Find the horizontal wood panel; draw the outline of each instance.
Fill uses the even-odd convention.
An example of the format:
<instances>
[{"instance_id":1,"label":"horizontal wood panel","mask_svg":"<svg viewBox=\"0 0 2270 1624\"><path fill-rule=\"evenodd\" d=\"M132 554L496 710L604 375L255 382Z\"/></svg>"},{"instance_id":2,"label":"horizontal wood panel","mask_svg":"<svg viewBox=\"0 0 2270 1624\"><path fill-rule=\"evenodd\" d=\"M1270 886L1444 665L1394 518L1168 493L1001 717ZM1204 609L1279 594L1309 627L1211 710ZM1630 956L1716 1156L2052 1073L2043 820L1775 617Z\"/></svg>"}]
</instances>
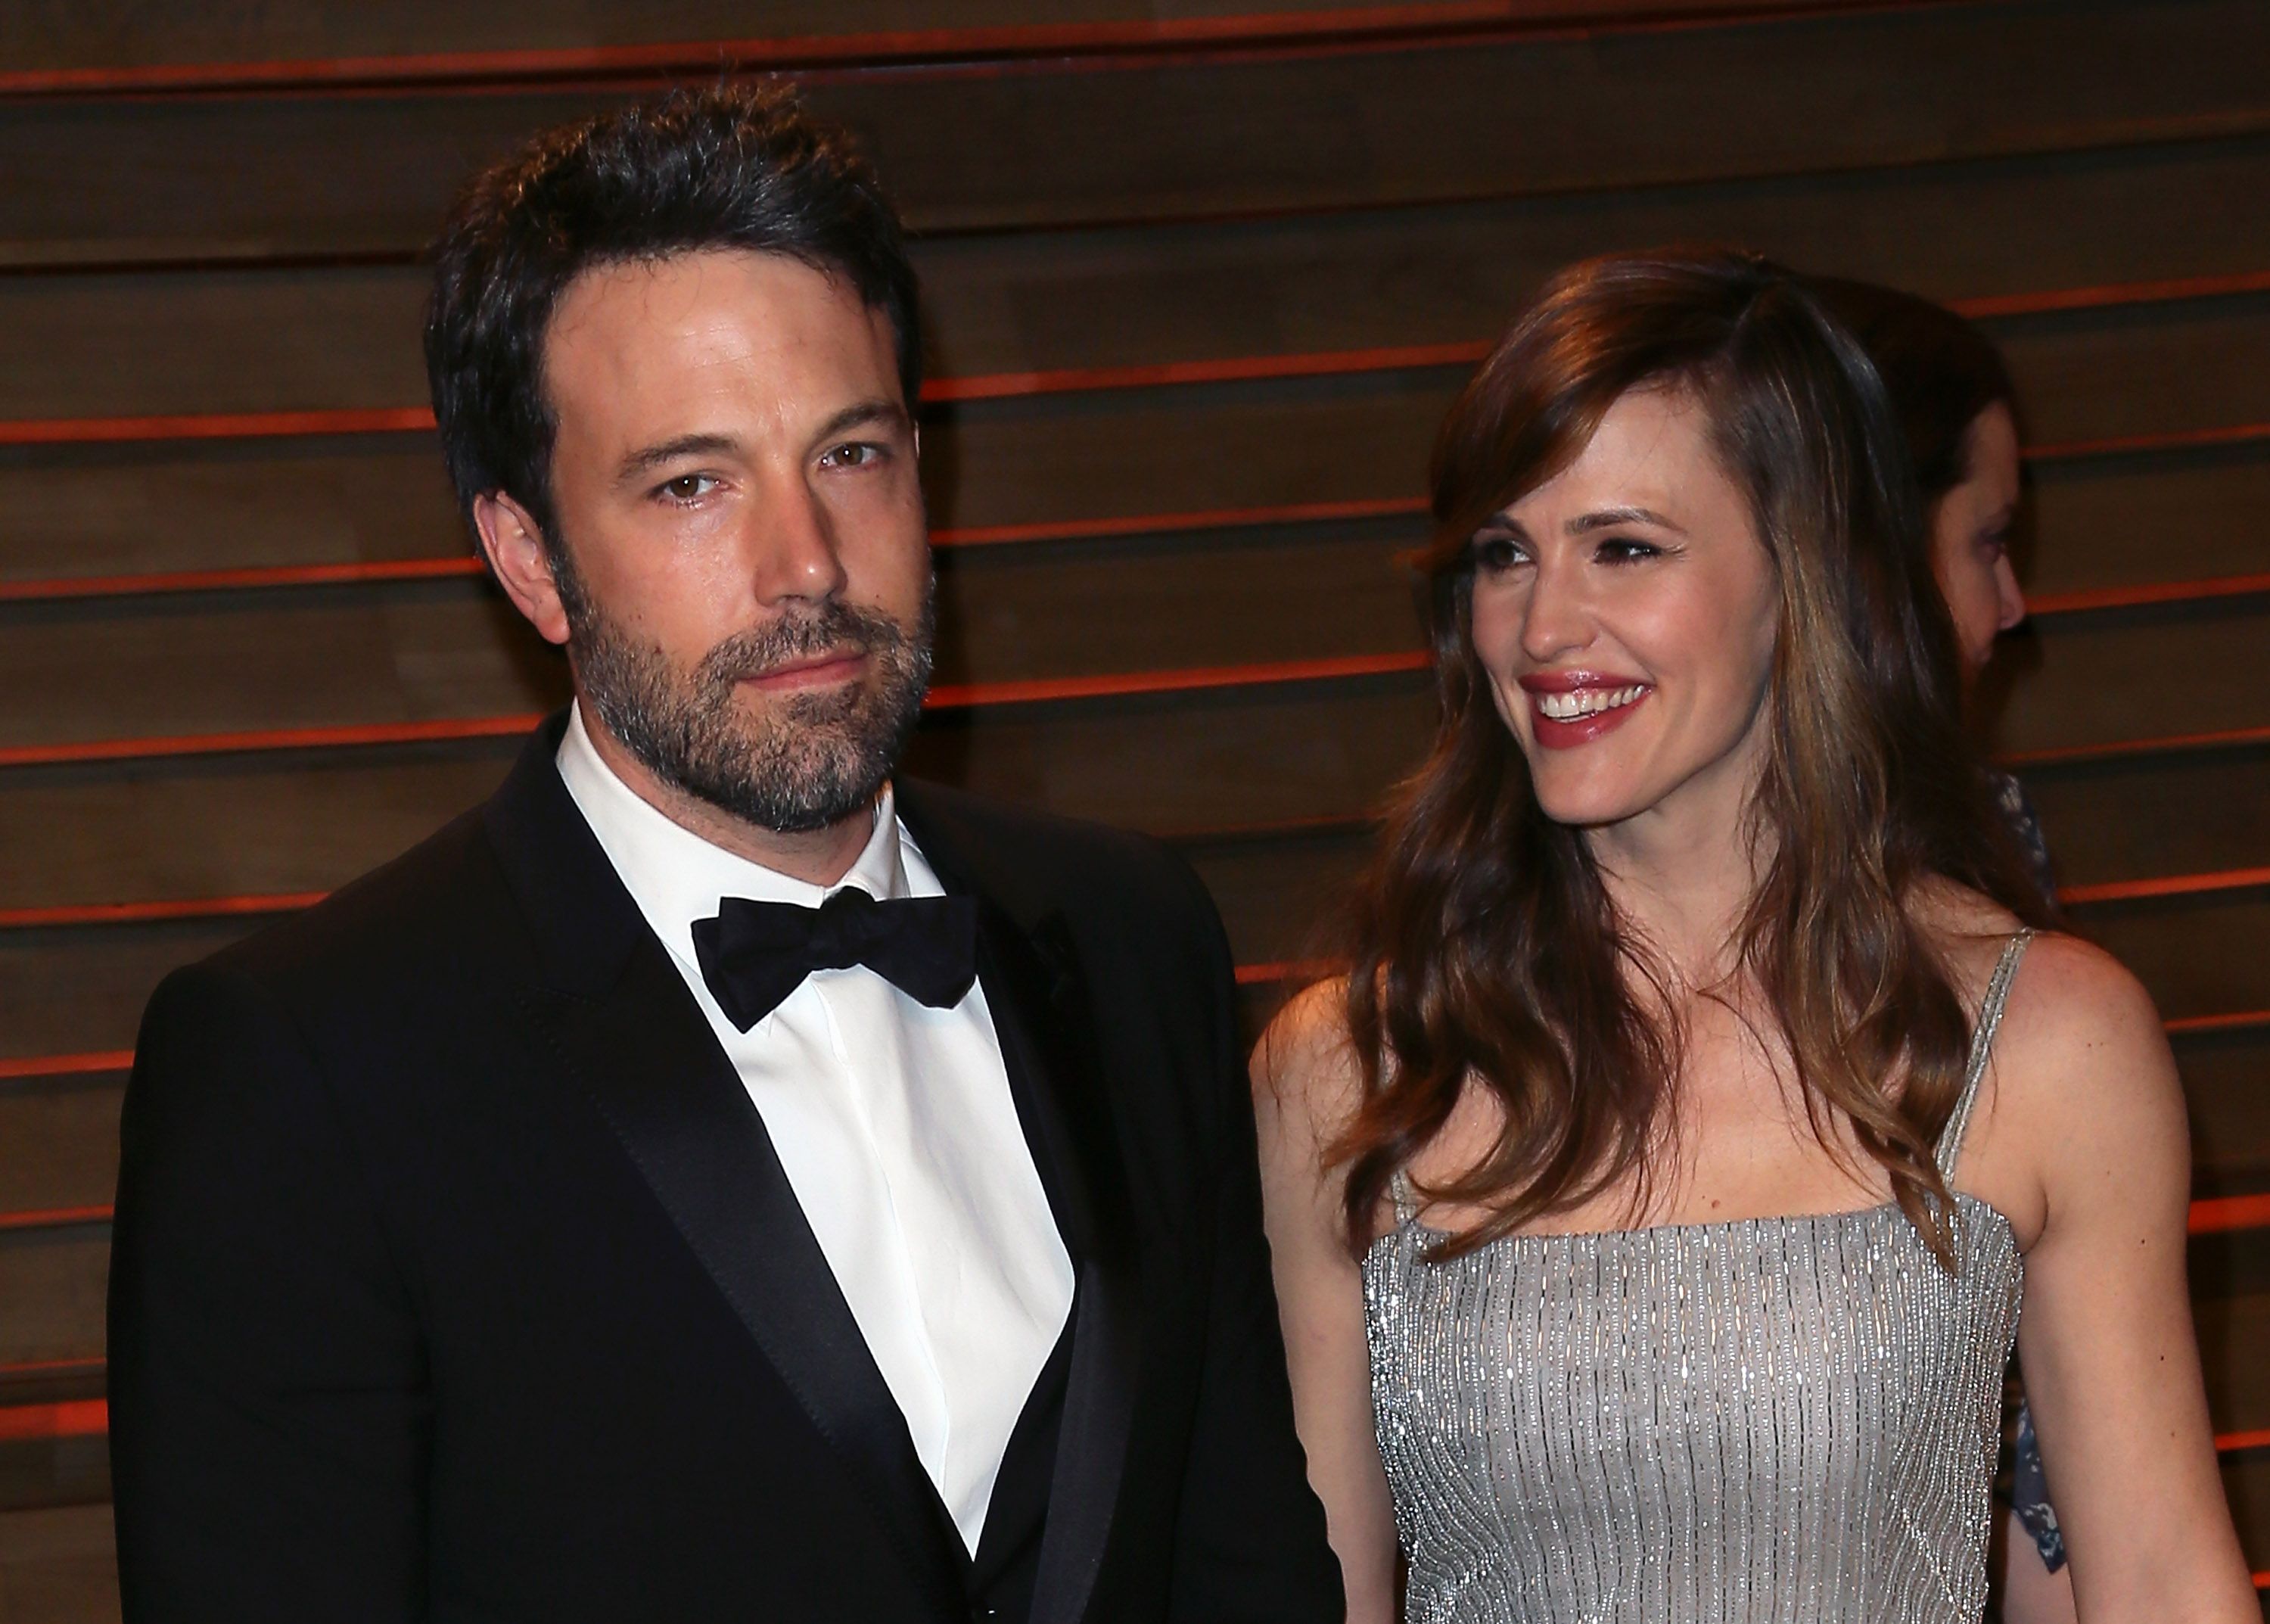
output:
<instances>
[{"instance_id":1,"label":"horizontal wood panel","mask_svg":"<svg viewBox=\"0 0 2270 1624\"><path fill-rule=\"evenodd\" d=\"M247 934L258 922L230 919L98 932L46 931L0 933L0 1057L63 1054L132 1048L142 1009L159 981L174 968L203 958ZM10 1335L0 1316L0 1342ZM1 1291L0 1301L15 1301ZM26 1353L9 1357L48 1357Z\"/></svg>"},{"instance_id":2,"label":"horizontal wood panel","mask_svg":"<svg viewBox=\"0 0 2270 1624\"><path fill-rule=\"evenodd\" d=\"M2258 1026L2225 1031L2178 1034L2173 1044L2185 1082L2192 1130L2195 1189L2203 1195L2255 1193L2270 1186L2270 1027ZM2263 1419L2253 1424L2270 1427L2270 1401L2257 1407ZM2270 1386L2270 1361L2261 1361L2261 1379Z\"/></svg>"},{"instance_id":3,"label":"horizontal wood panel","mask_svg":"<svg viewBox=\"0 0 2270 1624\"><path fill-rule=\"evenodd\" d=\"M137 769L77 768L0 774L0 908L329 890L412 845L493 788L519 745L508 738L450 746L172 760ZM1161 833L1363 811L1425 745L1430 707L1421 680L1373 680L992 711L980 723L963 715L932 715L916 736L909 771L1065 813Z\"/></svg>"},{"instance_id":4,"label":"horizontal wood panel","mask_svg":"<svg viewBox=\"0 0 2270 1624\"><path fill-rule=\"evenodd\" d=\"M566 697L566 664L479 582L456 581L289 595L214 595L134 603L59 604L15 611L0 652L0 747L516 715L548 708ZM1350 546L1336 561L1346 573L1289 587L1273 577L1267 551L1206 552L1181 584L1227 582L1201 613L1183 609L1173 582L1130 574L1124 596L1087 606L1064 628L1041 622L1052 600L1036 586L1024 623L1007 574L994 575L991 595L974 595L944 665L946 679L1083 675L1133 657L1136 670L1169 669L1176 656L1207 664L1271 643L1300 656L1351 653L1340 638L1359 634L1374 649L1415 648L1408 597L1368 542ZM2027 750L2270 725L2270 593L2044 619L2008 656L1999 734L2007 749ZM2179 706L2165 672L2172 639L2212 681L2185 683ZM1124 613L1121 633L1083 642L1082 627ZM1108 551L1094 570L1072 573L1075 583L1110 575ZM1274 617L1265 636L1246 618ZM1039 662L1079 660L1071 671Z\"/></svg>"},{"instance_id":5,"label":"horizontal wood panel","mask_svg":"<svg viewBox=\"0 0 2270 1624\"><path fill-rule=\"evenodd\" d=\"M201 921L39 929L0 933L0 1055L42 1055L130 1048L142 1004L167 969L204 954L257 927L257 920L224 918ZM2135 971L2169 1019L2270 1008L2270 889L2258 888L2086 908L2079 910L2080 926ZM1343 866L1339 853L1252 856L1238 867L1235 885L1224 884L1225 865L1210 864L1242 961L1303 956L1315 938L1310 923L1331 900L1330 879ZM2232 1166L2270 1164L2270 1146L2223 1141L2215 1154Z\"/></svg>"},{"instance_id":6,"label":"horizontal wood panel","mask_svg":"<svg viewBox=\"0 0 2270 1624\"><path fill-rule=\"evenodd\" d=\"M1258 382L1195 385L964 403L929 414L924 468L935 523L944 528L1057 523L1133 515L1417 497L1435 430L1465 369L1443 367ZM382 558L462 556L464 545L428 434L0 448L0 571L18 579ZM2251 359L2270 351L2270 297L2118 308L2006 324L2036 440L2069 441L2270 421L2270 373ZM2159 492L2128 499L2145 509L2211 485L2227 510L2244 515L2259 507L2264 453L2240 446L2210 457L2110 460ZM2180 560L2186 536L2163 520L2141 536L2113 521L2059 560L2059 578L2135 579L2135 555ZM2200 566L2180 563L2171 574L2210 574L2251 545L2201 526Z\"/></svg>"},{"instance_id":7,"label":"horizontal wood panel","mask_svg":"<svg viewBox=\"0 0 2270 1624\"><path fill-rule=\"evenodd\" d=\"M0 1212L85 1208L109 1204L115 1186L118 1114L124 1086L122 1075L108 1074L19 1080L0 1086L0 1142L10 1148L0 1162ZM2203 1036L2177 1036L2175 1046L2192 1124L2194 1192L2202 1198L2255 1192L2270 1173L2270 1029L2257 1027ZM2228 1426L2270 1426L2270 1367L2257 1370L2244 1402L2217 1402L2217 1413ZM1228 887L1239 879L1201 859L1201 871L1226 914L1238 914L1243 899ZM1312 910L1324 899L1309 895L1302 903Z\"/></svg>"},{"instance_id":8,"label":"horizontal wood panel","mask_svg":"<svg viewBox=\"0 0 2270 1624\"><path fill-rule=\"evenodd\" d=\"M2251 200L2270 193L2270 142L2256 139L1594 195L1219 224L935 239L916 243L937 373L961 375L1136 365L1164 360L1486 340L1554 268L1590 253L1681 240L1747 243L1809 269L1877 279L1957 300L2270 269L2270 222ZM427 400L419 333L428 275L409 263L0 278L0 419L413 406Z\"/></svg>"},{"instance_id":9,"label":"horizontal wood panel","mask_svg":"<svg viewBox=\"0 0 2270 1624\"><path fill-rule=\"evenodd\" d=\"M25 1363L100 1353L103 1346L104 1287L108 1264L108 1229L106 1224L56 1230L0 1232L0 1300L10 1307L0 1317L0 1364Z\"/></svg>"},{"instance_id":10,"label":"horizontal wood panel","mask_svg":"<svg viewBox=\"0 0 2270 1624\"><path fill-rule=\"evenodd\" d=\"M937 716L917 734L909 771L1052 810L1161 831L1272 820L1363 807L1423 746L1428 700L1417 679L1383 679L1056 706L1014 707L973 726L966 715ZM93 933L73 930L0 932L0 1057L130 1048L140 1004L166 968L210 952L249 927L241 921L135 926ZM250 849L270 834L288 851L310 805L343 782L310 779L312 788L269 809L263 764L240 778L237 761L182 774L159 798L162 808L189 808L211 819L221 845ZM84 842L65 848L67 862L145 862L144 815L125 804L151 792L145 781L115 796L78 799L87 818ZM82 775L31 773L0 776L0 824L24 829L26 819L77 798L68 786L89 782ZM324 837L390 842L412 819L398 803ZM421 784L441 800L453 780L438 772ZM93 808L99 804L117 809L106 827ZM454 807L436 806L430 828Z\"/></svg>"},{"instance_id":11,"label":"horizontal wood panel","mask_svg":"<svg viewBox=\"0 0 2270 1624\"><path fill-rule=\"evenodd\" d=\"M2253 597L2057 618L2038 622L1990 666L1987 681L2002 688L1998 736L2002 749L2015 752L2257 726L2270 722L2270 598Z\"/></svg>"},{"instance_id":12,"label":"horizontal wood panel","mask_svg":"<svg viewBox=\"0 0 2270 1624\"><path fill-rule=\"evenodd\" d=\"M548 710L565 698L566 666L484 579L461 579L315 591L64 603L0 612L0 740L19 743ZM1324 657L1415 648L1418 627L1409 584L1395 561L1413 539L1404 525L1250 530L1171 539L950 551L939 559L939 686Z\"/></svg>"},{"instance_id":13,"label":"horizontal wood panel","mask_svg":"<svg viewBox=\"0 0 2270 1624\"><path fill-rule=\"evenodd\" d=\"M172 600L85 617L28 616L8 627L0 656L0 737L26 744L78 738L355 723L549 709L567 695L566 663L525 628L508 604L478 581L397 588L378 602L350 595L315 595L281 608L222 598L218 614L208 600Z\"/></svg>"},{"instance_id":14,"label":"horizontal wood panel","mask_svg":"<svg viewBox=\"0 0 2270 1624\"><path fill-rule=\"evenodd\" d=\"M469 6L436 0L393 0L382 7L345 0L297 0L293 5L175 4L153 8L137 0L17 0L0 27L0 71L119 68L147 64L256 63L323 58L412 57L457 52L530 54L701 41L783 40L919 33L932 36L1045 26L1051 33L1069 26L1232 21L1258 11L1327 20L1349 0L956 0L946 28L931 0L771 0L759 11L734 0L588 0L574 5L525 0ZM1371 9L1407 12L1419 23L1443 7L1407 0ZM941 54L968 48L942 39L931 48ZM1563 12L1611 9L1562 4Z\"/></svg>"},{"instance_id":15,"label":"horizontal wood panel","mask_svg":"<svg viewBox=\"0 0 2270 1624\"><path fill-rule=\"evenodd\" d=\"M2241 1543L2251 1569L2258 1573L2270 1571L2270 1450L2258 1450L2225 1457L2222 1463L2222 1476Z\"/></svg>"},{"instance_id":16,"label":"horizontal wood panel","mask_svg":"<svg viewBox=\"0 0 2270 1624\"><path fill-rule=\"evenodd\" d=\"M914 225L935 231L1407 203L2077 148L2260 130L2270 115L2270 91L2252 67L2270 48L2270 20L2245 0L2171 0L2158 6L2051 4L1902 9L1801 21L1541 39L1512 44L968 78L953 75L813 85L812 101L864 133ZM406 249L428 238L459 175L535 128L582 114L604 97L553 93L0 104L0 170L19 178L0 202L0 261ZM1745 117L1724 116L1730 87L1740 87Z\"/></svg>"},{"instance_id":17,"label":"horizontal wood panel","mask_svg":"<svg viewBox=\"0 0 2270 1624\"><path fill-rule=\"evenodd\" d=\"M132 0L68 6L56 0L24 0L0 25L0 73L41 86L42 75L107 88L308 82L347 85L429 79L493 80L708 67L722 58L753 65L815 61L938 62L1213 44L1224 46L1512 27L1607 26L1715 13L1833 11L1855 0L1399 0L1360 6L1340 0L963 0L946 19L926 0L855 0L844 4L775 0L759 16L727 0L658 5L630 0L562 6L526 0L472 9L427 0L396 0L382 7L313 0L282 7L177 6L154 18Z\"/></svg>"},{"instance_id":18,"label":"horizontal wood panel","mask_svg":"<svg viewBox=\"0 0 2270 1624\"><path fill-rule=\"evenodd\" d=\"M2270 1008L2270 890L2260 889L2090 907L2075 910L2080 929L2118 957L2146 985L2164 1017L2170 1020Z\"/></svg>"},{"instance_id":19,"label":"horizontal wood panel","mask_svg":"<svg viewBox=\"0 0 2270 1624\"><path fill-rule=\"evenodd\" d=\"M2063 883L2073 884L2242 868L2264 862L2270 822L2270 747L2258 746L2097 762L2029 772L2022 775Z\"/></svg>"},{"instance_id":20,"label":"horizontal wood panel","mask_svg":"<svg viewBox=\"0 0 2270 1624\"><path fill-rule=\"evenodd\" d=\"M12 1624L105 1624L120 1617L113 1551L107 1435L0 1442L0 1599L8 1602ZM59 1529L30 1519L81 1515L93 1518L100 1531L76 1524Z\"/></svg>"},{"instance_id":21,"label":"horizontal wood panel","mask_svg":"<svg viewBox=\"0 0 2270 1624\"><path fill-rule=\"evenodd\" d=\"M109 1203L115 1186L118 1116L123 1079L115 1074L22 1079L0 1084L0 1212L56 1210Z\"/></svg>"},{"instance_id":22,"label":"horizontal wood panel","mask_svg":"<svg viewBox=\"0 0 2270 1624\"><path fill-rule=\"evenodd\" d=\"M2258 359L2270 351L2270 296L2141 305L1989 323L2008 360L2019 389L2029 441L2065 441L2164 433L2177 429L2270 420L2270 378Z\"/></svg>"},{"instance_id":23,"label":"horizontal wood panel","mask_svg":"<svg viewBox=\"0 0 2270 1624\"><path fill-rule=\"evenodd\" d=\"M0 909L326 891L405 849L493 790L518 745L508 739L443 745L156 762L139 769L97 767L0 775ZM2247 868L2262 859L2262 830L2270 825L2270 747L2179 753L2031 771L2026 778L2065 882L2072 884ZM1320 812L1361 815L1385 782L1351 781L1316 810L1269 792L1265 773L1232 774L1216 766L1161 819L1157 794L1131 804L1099 790L1059 799L1057 809L1160 831L1242 823L1265 800L1280 819ZM1317 688L1302 710L1317 733L1381 730L1363 753L1390 771L1423 746L1424 709L1371 717L1361 690L1343 717L1330 688ZM1298 956L1298 931L1244 938L1247 958ZM1243 863L1245 842L1199 849L1201 862ZM1260 883L1242 871L1220 881L1241 895ZM934 716L928 726L963 737L969 723ZM1354 832L1302 837L1325 845L1364 838ZM989 723L1020 730L1018 717L997 712Z\"/></svg>"},{"instance_id":24,"label":"horizontal wood panel","mask_svg":"<svg viewBox=\"0 0 2270 1624\"><path fill-rule=\"evenodd\" d=\"M350 562L469 554L469 535L459 519L434 436L412 435L0 449L0 574L15 580L223 567Z\"/></svg>"},{"instance_id":25,"label":"horizontal wood panel","mask_svg":"<svg viewBox=\"0 0 2270 1624\"><path fill-rule=\"evenodd\" d=\"M2259 572L2270 560L2270 442L2130 456L2038 463L2030 470L2032 518L2019 559L2027 591L2047 592Z\"/></svg>"}]
</instances>

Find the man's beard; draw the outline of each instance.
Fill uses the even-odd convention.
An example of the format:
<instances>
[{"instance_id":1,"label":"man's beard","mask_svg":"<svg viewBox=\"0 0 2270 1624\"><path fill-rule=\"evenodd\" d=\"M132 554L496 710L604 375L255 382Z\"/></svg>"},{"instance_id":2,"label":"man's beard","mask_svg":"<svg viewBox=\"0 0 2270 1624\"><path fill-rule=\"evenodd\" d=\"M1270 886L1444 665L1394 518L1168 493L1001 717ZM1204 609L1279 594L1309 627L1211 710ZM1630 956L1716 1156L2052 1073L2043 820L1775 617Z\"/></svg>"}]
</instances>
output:
<instances>
[{"instance_id":1,"label":"man's beard","mask_svg":"<svg viewBox=\"0 0 2270 1624\"><path fill-rule=\"evenodd\" d=\"M783 834L831 827L872 805L912 734L931 677L935 620L935 582L926 585L918 621L911 629L884 612L832 601L728 638L706 654L689 675L680 675L658 645L632 640L592 602L560 549L553 549L553 564L581 695L612 735L664 782L752 824ZM737 685L793 660L857 650L872 662L872 680L780 695L764 716L752 716L737 703Z\"/></svg>"}]
</instances>

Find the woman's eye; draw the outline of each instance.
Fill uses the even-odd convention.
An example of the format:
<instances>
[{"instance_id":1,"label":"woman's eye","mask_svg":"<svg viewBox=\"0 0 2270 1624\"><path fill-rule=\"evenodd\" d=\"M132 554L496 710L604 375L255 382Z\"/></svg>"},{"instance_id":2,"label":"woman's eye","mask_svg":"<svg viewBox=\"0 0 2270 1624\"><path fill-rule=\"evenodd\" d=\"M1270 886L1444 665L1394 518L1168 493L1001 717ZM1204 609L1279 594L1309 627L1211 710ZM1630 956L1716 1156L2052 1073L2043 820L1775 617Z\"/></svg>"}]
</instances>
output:
<instances>
[{"instance_id":1,"label":"woman's eye","mask_svg":"<svg viewBox=\"0 0 2270 1624\"><path fill-rule=\"evenodd\" d=\"M1502 574L1525 560L1521 549L1511 538L1502 536L1484 536L1476 538L1471 548L1476 569L1487 574Z\"/></svg>"},{"instance_id":2,"label":"woman's eye","mask_svg":"<svg viewBox=\"0 0 2270 1624\"><path fill-rule=\"evenodd\" d=\"M1661 550L1651 544L1628 538L1610 538L1601 542L1595 552L1599 561L1609 564L1623 564L1658 556Z\"/></svg>"}]
</instances>

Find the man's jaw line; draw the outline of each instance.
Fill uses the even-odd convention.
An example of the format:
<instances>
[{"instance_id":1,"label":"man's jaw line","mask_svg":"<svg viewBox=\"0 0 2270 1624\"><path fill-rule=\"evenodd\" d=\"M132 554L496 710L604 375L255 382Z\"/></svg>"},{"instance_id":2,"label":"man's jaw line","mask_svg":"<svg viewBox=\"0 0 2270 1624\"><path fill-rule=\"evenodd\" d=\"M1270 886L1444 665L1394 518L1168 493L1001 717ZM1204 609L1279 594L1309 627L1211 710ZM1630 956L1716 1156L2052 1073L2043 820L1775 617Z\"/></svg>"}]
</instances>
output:
<instances>
[{"instance_id":1,"label":"man's jaw line","mask_svg":"<svg viewBox=\"0 0 2270 1624\"><path fill-rule=\"evenodd\" d=\"M749 821L664 779L616 738L578 686L575 701L595 751L618 778L656 811L700 839L760 866L815 886L835 885L857 859L872 834L874 812L880 797L837 822L816 830L782 832Z\"/></svg>"}]
</instances>

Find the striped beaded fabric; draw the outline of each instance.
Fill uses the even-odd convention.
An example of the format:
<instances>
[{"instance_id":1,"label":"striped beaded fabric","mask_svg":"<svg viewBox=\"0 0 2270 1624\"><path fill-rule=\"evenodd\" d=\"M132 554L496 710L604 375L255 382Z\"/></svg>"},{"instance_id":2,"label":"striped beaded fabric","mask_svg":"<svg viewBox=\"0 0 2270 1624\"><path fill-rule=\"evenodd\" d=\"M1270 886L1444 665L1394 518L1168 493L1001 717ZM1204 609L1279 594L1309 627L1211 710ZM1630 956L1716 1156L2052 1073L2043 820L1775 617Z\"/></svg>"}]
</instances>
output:
<instances>
[{"instance_id":1,"label":"striped beaded fabric","mask_svg":"<svg viewBox=\"0 0 2270 1624\"><path fill-rule=\"evenodd\" d=\"M1942 1269L1899 1208L1584 1234L1510 1236L1439 1264L1399 1180L1400 1221L1363 1258L1375 1418L1409 1570L1409 1624L1774 1624L1836 1620L1897 1624L1978 1620L1984 1610L1991 1478L1999 1436L2003 1372L2014 1339L2024 1271L2008 1220L1970 1195L1955 1197L1957 1272ZM1964 1090L1937 1153L1949 1179L2026 932L2004 949L1977 1023Z\"/></svg>"}]
</instances>

